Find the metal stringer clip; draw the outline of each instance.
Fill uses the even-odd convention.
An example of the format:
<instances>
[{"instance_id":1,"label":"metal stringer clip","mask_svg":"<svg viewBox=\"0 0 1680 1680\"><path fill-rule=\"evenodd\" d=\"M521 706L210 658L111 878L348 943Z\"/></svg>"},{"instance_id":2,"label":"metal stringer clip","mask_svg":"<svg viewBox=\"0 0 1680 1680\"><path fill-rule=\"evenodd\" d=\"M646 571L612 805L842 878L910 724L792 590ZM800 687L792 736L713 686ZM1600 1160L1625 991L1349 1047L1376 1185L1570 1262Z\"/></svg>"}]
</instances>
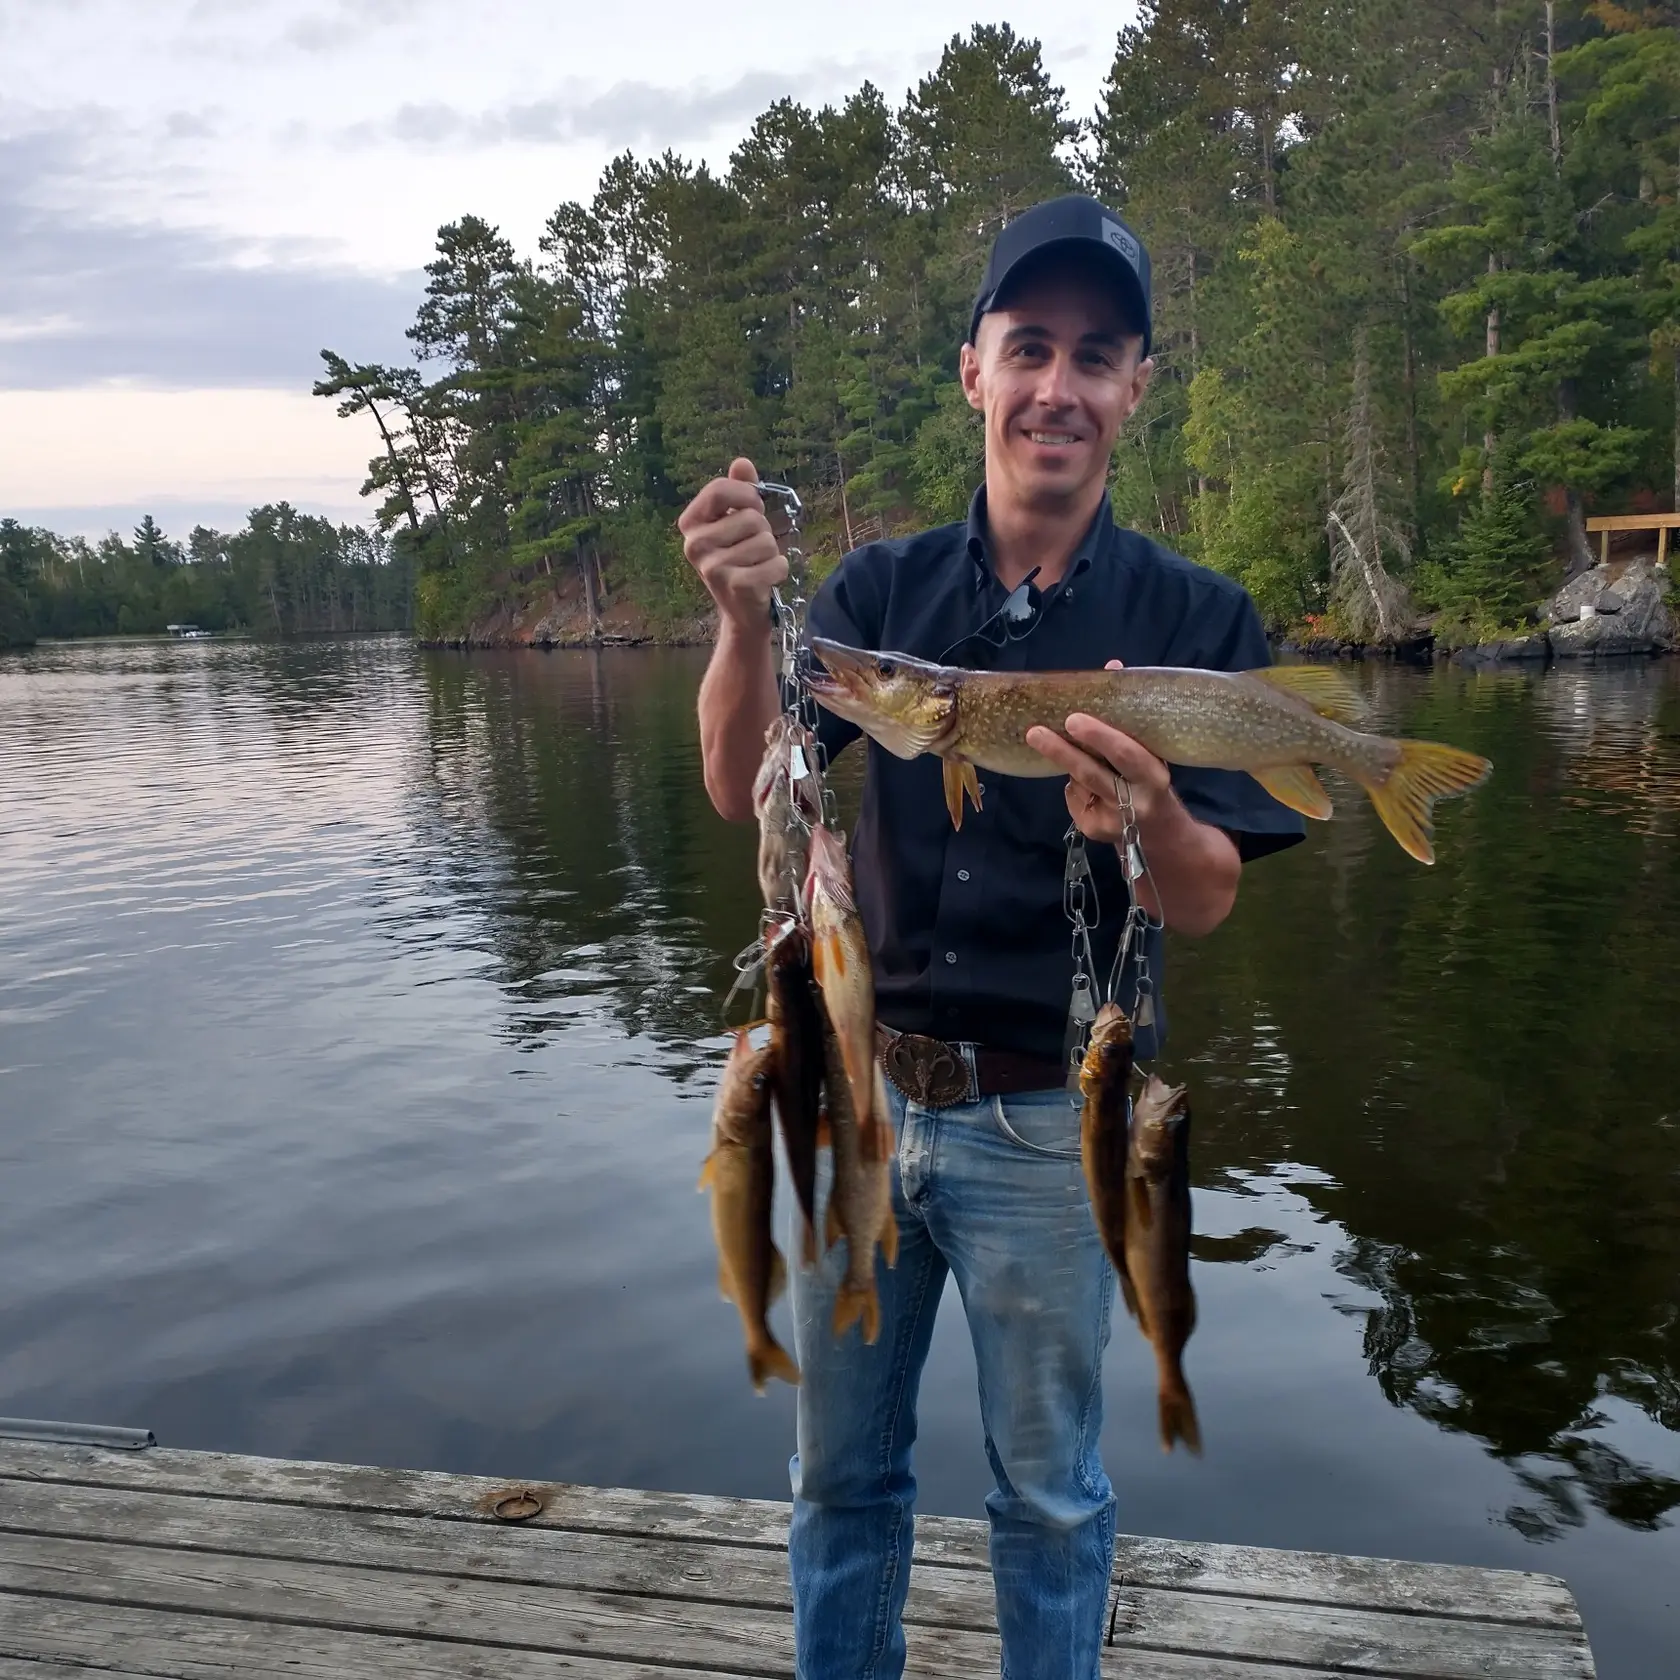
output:
<instances>
[{"instance_id":1,"label":"metal stringer clip","mask_svg":"<svg viewBox=\"0 0 1680 1680\"><path fill-rule=\"evenodd\" d=\"M809 600L809 568L800 540L804 504L792 485L762 479L753 486L766 502L772 497L781 502L789 522L784 553L788 566L785 596L781 589L772 590L772 620L780 635L779 667L785 709L790 722L802 725L815 742L816 763L807 765L803 751L797 744L791 749L789 773L796 784L808 774L815 776L821 795L821 821L830 828L837 825L837 809L826 782L826 753L817 739L818 707L805 679L804 641ZM797 800L790 802L796 820L803 822Z\"/></svg>"},{"instance_id":2,"label":"metal stringer clip","mask_svg":"<svg viewBox=\"0 0 1680 1680\"><path fill-rule=\"evenodd\" d=\"M1149 967L1148 945L1150 933L1159 932L1163 924L1155 921L1139 901L1139 882L1146 882L1152 894L1159 900L1142 846L1131 788L1125 777L1115 773L1116 797L1122 816L1123 828L1119 849L1130 902L1106 988L1106 1000L1113 1002L1129 958L1134 961L1134 991L1129 1016L1135 1031L1152 1028L1155 1023L1155 983Z\"/></svg>"}]
</instances>

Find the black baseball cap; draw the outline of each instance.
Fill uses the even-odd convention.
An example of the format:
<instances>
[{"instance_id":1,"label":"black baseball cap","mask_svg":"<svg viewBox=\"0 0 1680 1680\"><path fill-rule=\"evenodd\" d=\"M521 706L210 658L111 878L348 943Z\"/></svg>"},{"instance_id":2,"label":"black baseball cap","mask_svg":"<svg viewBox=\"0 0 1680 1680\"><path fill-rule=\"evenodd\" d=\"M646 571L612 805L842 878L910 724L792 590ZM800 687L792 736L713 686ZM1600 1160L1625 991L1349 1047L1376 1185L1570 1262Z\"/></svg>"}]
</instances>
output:
<instances>
[{"instance_id":1,"label":"black baseball cap","mask_svg":"<svg viewBox=\"0 0 1680 1680\"><path fill-rule=\"evenodd\" d=\"M1075 250L1095 252L1110 269L1132 326L1143 334L1142 354L1148 356L1151 347L1150 260L1142 242L1117 214L1090 196L1072 194L1039 203L1001 228L992 245L971 320L969 342L974 342L981 317L996 306L999 296L1017 274L1050 251Z\"/></svg>"}]
</instances>

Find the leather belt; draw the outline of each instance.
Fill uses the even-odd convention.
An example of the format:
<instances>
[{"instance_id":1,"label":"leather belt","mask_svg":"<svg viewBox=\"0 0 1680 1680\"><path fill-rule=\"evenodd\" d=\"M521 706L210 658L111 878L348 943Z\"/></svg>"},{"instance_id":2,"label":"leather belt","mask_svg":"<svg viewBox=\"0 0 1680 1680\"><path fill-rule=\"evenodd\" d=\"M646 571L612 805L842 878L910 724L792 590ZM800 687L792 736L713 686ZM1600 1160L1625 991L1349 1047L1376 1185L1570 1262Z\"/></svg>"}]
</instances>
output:
<instances>
[{"instance_id":1,"label":"leather belt","mask_svg":"<svg viewBox=\"0 0 1680 1680\"><path fill-rule=\"evenodd\" d=\"M1058 1088L1066 1084L1067 1072L1061 1061L975 1046L966 1047L973 1060L973 1080L963 1046L919 1034L898 1032L877 1022L877 1050L884 1073L902 1095L924 1107L941 1108L964 1103L976 1097Z\"/></svg>"}]
</instances>

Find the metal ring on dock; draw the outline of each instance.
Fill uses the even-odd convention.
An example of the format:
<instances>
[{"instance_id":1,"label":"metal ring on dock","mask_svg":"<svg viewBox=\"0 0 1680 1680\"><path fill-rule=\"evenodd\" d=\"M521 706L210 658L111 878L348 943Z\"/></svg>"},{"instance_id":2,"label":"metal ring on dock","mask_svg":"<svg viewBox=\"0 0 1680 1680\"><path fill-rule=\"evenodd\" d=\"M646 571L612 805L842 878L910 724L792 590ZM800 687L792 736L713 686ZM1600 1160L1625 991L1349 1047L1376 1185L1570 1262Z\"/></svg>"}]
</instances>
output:
<instances>
[{"instance_id":1,"label":"metal ring on dock","mask_svg":"<svg viewBox=\"0 0 1680 1680\"><path fill-rule=\"evenodd\" d=\"M500 1521L511 1523L523 1522L540 1514L546 1507L546 1497L528 1487L522 1487L503 1494L493 1501L490 1507L491 1513Z\"/></svg>"}]
</instances>

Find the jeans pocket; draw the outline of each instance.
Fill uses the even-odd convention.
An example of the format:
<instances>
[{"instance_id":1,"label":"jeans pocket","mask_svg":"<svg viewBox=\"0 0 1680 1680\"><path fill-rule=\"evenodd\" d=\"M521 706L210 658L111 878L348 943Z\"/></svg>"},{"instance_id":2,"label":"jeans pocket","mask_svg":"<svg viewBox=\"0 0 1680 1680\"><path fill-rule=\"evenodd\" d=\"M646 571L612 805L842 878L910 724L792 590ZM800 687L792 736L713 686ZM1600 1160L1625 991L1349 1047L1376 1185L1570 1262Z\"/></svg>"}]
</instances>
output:
<instances>
[{"instance_id":1,"label":"jeans pocket","mask_svg":"<svg viewBox=\"0 0 1680 1680\"><path fill-rule=\"evenodd\" d=\"M1080 1104L1078 1098L1063 1089L1019 1094L1009 1097L995 1095L989 1100L995 1128L1010 1143L1034 1155L1061 1160L1079 1160L1081 1152L1080 1131Z\"/></svg>"}]
</instances>

